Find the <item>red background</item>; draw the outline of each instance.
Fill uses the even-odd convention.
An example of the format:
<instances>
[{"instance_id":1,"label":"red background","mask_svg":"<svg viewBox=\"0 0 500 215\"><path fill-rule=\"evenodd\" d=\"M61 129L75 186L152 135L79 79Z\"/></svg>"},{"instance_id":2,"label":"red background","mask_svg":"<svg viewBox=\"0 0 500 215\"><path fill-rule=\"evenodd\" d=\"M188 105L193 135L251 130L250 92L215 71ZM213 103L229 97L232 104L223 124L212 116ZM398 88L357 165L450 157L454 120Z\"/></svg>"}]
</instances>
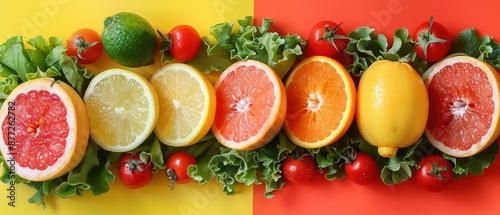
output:
<instances>
[{"instance_id":1,"label":"red background","mask_svg":"<svg viewBox=\"0 0 500 215\"><path fill-rule=\"evenodd\" d=\"M500 192L500 165L496 162L481 176L470 176L454 181L450 187L440 193L432 193L420 189L412 179L403 183L392 186L385 185L381 182L375 185L361 186L346 180L327 181L323 176L318 174L310 184L299 185L287 183L282 190L275 192L275 197L268 199L264 197L264 186L254 186L253 211L255 215L266 214L401 214L500 214L500 205L497 200ZM495 1L489 0L474 2L462 0L455 1L407 0L346 1L294 0L283 1L273 0L255 0L254 13L256 24L260 24L260 20L266 17L275 20L274 29L282 34L293 33L306 37L310 28L317 22L324 20L330 20L338 23L343 21L342 28L345 32L349 32L361 26L367 26L375 28L377 33L383 33L390 39L394 31L399 28L407 28L411 34L418 25L433 16L435 21L439 22L448 28L450 34L455 36L465 29L474 27L482 36L489 35L500 39L500 29L496 23L498 13Z\"/></svg>"}]
</instances>

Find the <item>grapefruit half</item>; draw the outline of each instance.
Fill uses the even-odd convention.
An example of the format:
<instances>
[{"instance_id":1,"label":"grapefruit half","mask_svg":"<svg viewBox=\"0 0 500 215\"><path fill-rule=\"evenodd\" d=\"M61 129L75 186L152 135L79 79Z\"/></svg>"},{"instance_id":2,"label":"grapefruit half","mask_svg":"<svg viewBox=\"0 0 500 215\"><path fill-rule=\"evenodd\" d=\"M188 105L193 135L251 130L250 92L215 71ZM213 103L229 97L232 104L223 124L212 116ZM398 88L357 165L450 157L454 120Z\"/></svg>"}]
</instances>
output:
<instances>
[{"instance_id":1,"label":"grapefruit half","mask_svg":"<svg viewBox=\"0 0 500 215\"><path fill-rule=\"evenodd\" d=\"M49 78L39 78L22 83L14 89L4 102L0 111L0 118L2 122L2 134L0 149L4 159L12 172L25 179L33 181L40 181L49 180L64 175L78 165L85 153L89 137L89 122L87 112L83 102L77 92L66 83Z\"/></svg>"},{"instance_id":2,"label":"grapefruit half","mask_svg":"<svg viewBox=\"0 0 500 215\"><path fill-rule=\"evenodd\" d=\"M271 67L261 62L254 60L246 60L244 61L239 61L228 67L221 75L214 86L216 94L216 108L215 119L212 128L212 132L219 142L227 147L238 150L249 150L258 148L268 143L278 134L283 124L286 112L286 99L284 86L279 77Z\"/></svg>"},{"instance_id":3,"label":"grapefruit half","mask_svg":"<svg viewBox=\"0 0 500 215\"><path fill-rule=\"evenodd\" d=\"M500 77L496 70L488 64L474 57L460 55L458 56L448 57L437 63L426 71L423 76L429 95L429 115L425 131L425 133L431 143L438 149L444 153L457 157L466 157L474 155L480 152L492 144L497 138L500 133L499 119L500 105L500 89L499 85Z\"/></svg>"}]
</instances>

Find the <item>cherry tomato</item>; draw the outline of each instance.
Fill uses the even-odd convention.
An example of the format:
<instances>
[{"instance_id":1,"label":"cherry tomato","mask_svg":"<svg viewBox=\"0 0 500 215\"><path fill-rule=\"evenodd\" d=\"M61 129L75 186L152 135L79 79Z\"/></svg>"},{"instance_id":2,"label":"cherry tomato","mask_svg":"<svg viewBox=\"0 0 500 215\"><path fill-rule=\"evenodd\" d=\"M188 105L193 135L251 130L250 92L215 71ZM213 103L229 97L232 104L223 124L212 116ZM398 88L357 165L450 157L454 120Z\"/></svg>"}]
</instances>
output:
<instances>
[{"instance_id":1,"label":"cherry tomato","mask_svg":"<svg viewBox=\"0 0 500 215\"><path fill-rule=\"evenodd\" d=\"M436 62L440 60L445 57L448 53L451 46L452 40L446 28L441 24L433 20L432 16L429 21L424 22L417 27L414 33L413 37L415 41L414 48L418 56L423 59L429 62Z\"/></svg>"},{"instance_id":2,"label":"cherry tomato","mask_svg":"<svg viewBox=\"0 0 500 215\"><path fill-rule=\"evenodd\" d=\"M154 165L149 161L145 163L141 161L138 154L124 153L121 157L119 163L120 164L119 169L119 177L124 185L129 188L134 189L143 187L149 183L153 177L153 173L152 170Z\"/></svg>"},{"instance_id":3,"label":"cherry tomato","mask_svg":"<svg viewBox=\"0 0 500 215\"><path fill-rule=\"evenodd\" d=\"M182 61L188 61L193 59L197 54L200 48L201 42L201 38L198 32L192 26L186 25L178 25L171 29L167 35L162 35L162 33L158 31L162 42L162 49L169 52L176 59Z\"/></svg>"},{"instance_id":4,"label":"cherry tomato","mask_svg":"<svg viewBox=\"0 0 500 215\"><path fill-rule=\"evenodd\" d=\"M355 183L361 185L367 185L379 180L380 176L380 171L374 158L367 154L362 152L355 153L353 161L344 165L344 170L347 178L348 178Z\"/></svg>"},{"instance_id":5,"label":"cherry tomato","mask_svg":"<svg viewBox=\"0 0 500 215\"><path fill-rule=\"evenodd\" d=\"M312 156L309 154L304 154L300 156L291 156L284 159L282 163L282 173L285 180L294 183L305 183L310 182L316 170L316 166Z\"/></svg>"},{"instance_id":6,"label":"cherry tomato","mask_svg":"<svg viewBox=\"0 0 500 215\"><path fill-rule=\"evenodd\" d=\"M67 56L74 56L78 58L78 63L85 64L89 64L93 63L99 59L103 52L103 48L100 35L95 31L91 29L84 28L76 31L71 35L67 41Z\"/></svg>"},{"instance_id":7,"label":"cherry tomato","mask_svg":"<svg viewBox=\"0 0 500 215\"><path fill-rule=\"evenodd\" d=\"M322 21L315 24L311 29L309 33L308 40L308 44L305 48L304 53L307 57L319 55L335 58L339 53L343 53L349 42L343 31L340 26L343 23L337 24L331 21Z\"/></svg>"},{"instance_id":8,"label":"cherry tomato","mask_svg":"<svg viewBox=\"0 0 500 215\"><path fill-rule=\"evenodd\" d=\"M186 152L176 152L169 156L166 162L166 166L167 170L166 170L169 181L172 189L174 188L176 183L180 184L184 184L192 181L192 178L188 176L187 170L190 165L194 165L197 163L195 158L190 154Z\"/></svg>"},{"instance_id":9,"label":"cherry tomato","mask_svg":"<svg viewBox=\"0 0 500 215\"><path fill-rule=\"evenodd\" d=\"M439 155L428 155L419 162L419 168L415 172L415 179L418 185L422 188L426 190L434 192L438 192L445 189L451 184L453 177L453 167L450 161Z\"/></svg>"}]
</instances>

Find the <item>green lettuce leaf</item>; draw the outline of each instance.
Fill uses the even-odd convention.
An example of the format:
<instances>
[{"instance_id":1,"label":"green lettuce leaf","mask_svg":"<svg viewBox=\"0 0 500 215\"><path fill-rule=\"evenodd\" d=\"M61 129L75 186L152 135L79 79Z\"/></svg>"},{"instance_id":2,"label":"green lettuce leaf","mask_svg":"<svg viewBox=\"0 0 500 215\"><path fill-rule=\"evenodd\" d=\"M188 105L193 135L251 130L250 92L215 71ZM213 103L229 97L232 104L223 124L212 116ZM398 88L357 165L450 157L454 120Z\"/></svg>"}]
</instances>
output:
<instances>
[{"instance_id":1,"label":"green lettuce leaf","mask_svg":"<svg viewBox=\"0 0 500 215\"><path fill-rule=\"evenodd\" d=\"M258 149L246 151L235 150L225 147L215 140L209 140L209 145L202 154L197 157L197 164L193 165L188 168L188 175L201 184L214 180L223 186L222 189L225 194L232 195L237 193L236 184L257 185L264 183L266 185L264 196L268 198L273 197L273 191L281 189L284 184L280 171L281 161L296 147L286 137L284 133L280 132L271 142Z\"/></svg>"},{"instance_id":2,"label":"green lettuce leaf","mask_svg":"<svg viewBox=\"0 0 500 215\"><path fill-rule=\"evenodd\" d=\"M353 56L353 63L347 67L348 71L357 76L361 76L364 71L374 62L383 59L392 61L411 62L419 62L413 64L414 68L420 73L424 73L427 63L418 58L412 44L412 39L407 29L401 28L396 30L393 35L393 41L390 47L387 37L382 34L376 34L375 29L363 26L358 28L347 35L350 39L350 41L345 51Z\"/></svg>"},{"instance_id":3,"label":"green lettuce leaf","mask_svg":"<svg viewBox=\"0 0 500 215\"><path fill-rule=\"evenodd\" d=\"M470 56L475 57L488 63L496 69L500 69L500 46L491 36L487 36L481 37L477 31L473 28L463 30L453 41L450 49L449 54L464 53Z\"/></svg>"},{"instance_id":4,"label":"green lettuce leaf","mask_svg":"<svg viewBox=\"0 0 500 215\"><path fill-rule=\"evenodd\" d=\"M449 160L455 165L453 170L455 178L459 178L470 174L473 175L478 175L483 174L485 169L489 167L496 159L498 152L498 145L496 141L483 151L473 156L462 158L458 158L450 156L446 154L443 154L444 157Z\"/></svg>"},{"instance_id":5,"label":"green lettuce leaf","mask_svg":"<svg viewBox=\"0 0 500 215\"><path fill-rule=\"evenodd\" d=\"M384 184L391 185L391 184L400 183L407 180L412 177L413 170L417 166L417 162L416 157L417 153L413 153L417 147L422 141L422 139L406 148L399 149L395 157L389 158L383 158L379 156L377 160L378 163L382 163L381 177Z\"/></svg>"},{"instance_id":6,"label":"green lettuce leaf","mask_svg":"<svg viewBox=\"0 0 500 215\"><path fill-rule=\"evenodd\" d=\"M34 59L33 61L25 48L23 40L21 36L13 36L8 39L2 44L0 46L0 62L3 68L7 68L13 74L17 75L21 80L23 82L27 81L26 73L31 73L36 71L36 66L34 62L39 62L42 56L35 56L39 58Z\"/></svg>"},{"instance_id":7,"label":"green lettuce leaf","mask_svg":"<svg viewBox=\"0 0 500 215\"><path fill-rule=\"evenodd\" d=\"M268 18L264 18L260 27L253 25L253 17L248 16L243 19L238 20L239 28L236 32L233 31L234 23L230 22L225 22L217 24L211 27L209 32L213 36L205 36L201 38L206 46L206 55L202 57L200 54L193 60L187 63L200 69L202 72L207 73L213 70L222 71L234 62L249 59L257 60L267 64L282 78L286 75L298 56L302 54L302 48L306 42L303 38L295 34L290 34L282 36L275 32L270 32L269 30L274 21ZM220 61L222 58L227 60ZM207 65L213 65L208 68ZM201 54L205 54L202 50ZM202 60L196 58L202 58Z\"/></svg>"},{"instance_id":8,"label":"green lettuce leaf","mask_svg":"<svg viewBox=\"0 0 500 215\"><path fill-rule=\"evenodd\" d=\"M107 152L103 150L96 144L92 141L90 141L85 154L79 165L69 172L66 180L61 183L55 188L54 193L61 198L68 198L77 195L81 196L86 191L90 191L91 194L95 196L100 195L109 191L109 187L108 182L114 181L115 177L109 169L111 163L107 156Z\"/></svg>"}]
</instances>

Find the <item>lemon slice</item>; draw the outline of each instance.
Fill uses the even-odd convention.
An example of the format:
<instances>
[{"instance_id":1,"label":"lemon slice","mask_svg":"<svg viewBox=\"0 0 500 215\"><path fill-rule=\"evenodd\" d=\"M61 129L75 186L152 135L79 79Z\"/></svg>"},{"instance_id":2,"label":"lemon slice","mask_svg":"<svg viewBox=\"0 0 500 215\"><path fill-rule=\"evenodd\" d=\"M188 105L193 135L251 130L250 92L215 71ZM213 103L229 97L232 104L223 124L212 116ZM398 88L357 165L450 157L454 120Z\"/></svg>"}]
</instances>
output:
<instances>
[{"instance_id":1,"label":"lemon slice","mask_svg":"<svg viewBox=\"0 0 500 215\"><path fill-rule=\"evenodd\" d=\"M110 69L100 73L93 78L86 91L83 99L89 115L90 125L90 134L92 139L105 150L116 152L126 152L134 149L142 143L151 134L158 119L159 109L159 104L158 97L152 85L145 78L138 74L125 69Z\"/></svg>"},{"instance_id":2,"label":"lemon slice","mask_svg":"<svg viewBox=\"0 0 500 215\"><path fill-rule=\"evenodd\" d=\"M159 97L160 105L160 115L154 131L159 140L166 145L178 147L191 145L197 142L207 134L213 123L215 116L216 99L213 87L205 76L195 68L183 63L173 63L164 66L154 73L150 80Z\"/></svg>"}]
</instances>

